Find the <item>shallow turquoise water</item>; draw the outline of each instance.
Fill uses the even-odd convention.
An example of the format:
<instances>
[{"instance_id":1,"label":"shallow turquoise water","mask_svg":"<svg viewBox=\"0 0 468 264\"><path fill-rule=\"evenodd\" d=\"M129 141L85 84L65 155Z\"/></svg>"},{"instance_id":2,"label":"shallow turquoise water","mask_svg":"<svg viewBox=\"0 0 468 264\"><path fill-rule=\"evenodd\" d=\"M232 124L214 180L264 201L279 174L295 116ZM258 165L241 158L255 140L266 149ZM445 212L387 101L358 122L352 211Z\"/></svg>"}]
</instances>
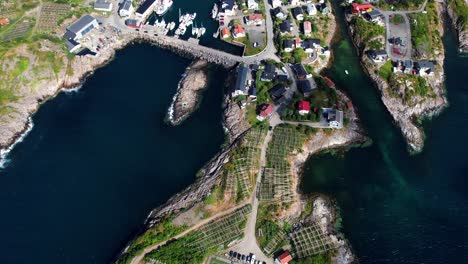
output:
<instances>
[{"instance_id":1,"label":"shallow turquoise water","mask_svg":"<svg viewBox=\"0 0 468 264\"><path fill-rule=\"evenodd\" d=\"M346 34L342 32L342 41L336 45L336 62L329 73L339 86L349 94L358 110L364 127L368 132L374 143L370 148L354 149L344 154L323 154L310 158L305 167L302 188L305 193L323 192L335 197L342 210L344 233L349 239L362 263L468 263L468 243L466 239L468 232L468 193L467 189L468 161L466 154L468 147L468 107L468 77L466 73L468 66L468 60L458 56L453 32L448 29L447 35L443 38L446 48L445 70L447 77L446 84L450 106L439 116L425 123L426 138L424 151L417 155L409 156L403 137L382 104L377 90L363 73L359 66L357 58ZM349 76L344 73L345 69L349 71Z\"/></svg>"}]
</instances>

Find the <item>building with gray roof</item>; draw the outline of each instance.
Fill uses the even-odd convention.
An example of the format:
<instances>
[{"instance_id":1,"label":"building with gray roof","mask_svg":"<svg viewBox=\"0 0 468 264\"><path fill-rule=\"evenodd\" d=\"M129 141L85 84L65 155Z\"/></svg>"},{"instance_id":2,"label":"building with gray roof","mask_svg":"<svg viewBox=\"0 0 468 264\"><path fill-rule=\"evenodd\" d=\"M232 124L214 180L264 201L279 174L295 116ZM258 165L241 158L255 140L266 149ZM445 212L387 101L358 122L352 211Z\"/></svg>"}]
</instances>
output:
<instances>
[{"instance_id":1,"label":"building with gray roof","mask_svg":"<svg viewBox=\"0 0 468 264\"><path fill-rule=\"evenodd\" d=\"M67 39L72 39L76 41L77 40L82 38L90 31L95 28L98 28L99 26L98 22L95 18L90 15L85 15L76 21L68 27L67 26L66 32L64 36Z\"/></svg>"}]
</instances>

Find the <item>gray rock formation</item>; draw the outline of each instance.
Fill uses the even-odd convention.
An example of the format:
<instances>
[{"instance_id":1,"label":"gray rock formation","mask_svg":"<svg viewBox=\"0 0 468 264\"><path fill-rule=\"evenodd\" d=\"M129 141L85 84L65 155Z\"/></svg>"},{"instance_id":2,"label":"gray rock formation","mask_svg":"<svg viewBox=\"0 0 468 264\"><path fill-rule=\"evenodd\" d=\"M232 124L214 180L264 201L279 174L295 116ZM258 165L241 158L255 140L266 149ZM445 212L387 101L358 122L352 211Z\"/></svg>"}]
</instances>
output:
<instances>
[{"instance_id":1,"label":"gray rock formation","mask_svg":"<svg viewBox=\"0 0 468 264\"><path fill-rule=\"evenodd\" d=\"M450 1L452 0L445 0L445 6L448 14L451 19L452 24L455 29L456 30L459 42L459 51L463 53L468 53L468 27L464 24L468 22L463 22L461 21L465 18L462 18L457 15L451 2ZM466 0L465 1L465 5L468 5L468 1Z\"/></svg>"}]
</instances>

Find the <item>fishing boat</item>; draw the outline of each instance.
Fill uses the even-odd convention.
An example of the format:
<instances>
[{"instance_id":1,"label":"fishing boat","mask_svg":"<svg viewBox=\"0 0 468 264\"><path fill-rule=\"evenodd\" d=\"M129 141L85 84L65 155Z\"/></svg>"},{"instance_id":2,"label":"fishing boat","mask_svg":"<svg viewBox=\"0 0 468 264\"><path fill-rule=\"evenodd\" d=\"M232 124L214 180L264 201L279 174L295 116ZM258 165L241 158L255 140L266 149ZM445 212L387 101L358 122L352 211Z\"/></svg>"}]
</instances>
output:
<instances>
[{"instance_id":1,"label":"fishing boat","mask_svg":"<svg viewBox=\"0 0 468 264\"><path fill-rule=\"evenodd\" d=\"M205 34L206 30L206 29L207 28L203 27L203 23L201 23L201 27L197 29L199 30L198 31L199 37Z\"/></svg>"},{"instance_id":2,"label":"fishing boat","mask_svg":"<svg viewBox=\"0 0 468 264\"><path fill-rule=\"evenodd\" d=\"M345 72L348 76L349 74L349 73L346 69Z\"/></svg>"},{"instance_id":3,"label":"fishing boat","mask_svg":"<svg viewBox=\"0 0 468 264\"><path fill-rule=\"evenodd\" d=\"M218 7L217 3L214 3L213 8L211 14L212 15L212 19L216 19L216 18L218 14Z\"/></svg>"},{"instance_id":4,"label":"fishing boat","mask_svg":"<svg viewBox=\"0 0 468 264\"><path fill-rule=\"evenodd\" d=\"M159 16L163 16L169 9L172 5L173 4L173 0L158 0L156 7L156 14Z\"/></svg>"},{"instance_id":5,"label":"fishing boat","mask_svg":"<svg viewBox=\"0 0 468 264\"><path fill-rule=\"evenodd\" d=\"M192 27L192 35L198 35L199 30L196 25L196 22Z\"/></svg>"}]
</instances>

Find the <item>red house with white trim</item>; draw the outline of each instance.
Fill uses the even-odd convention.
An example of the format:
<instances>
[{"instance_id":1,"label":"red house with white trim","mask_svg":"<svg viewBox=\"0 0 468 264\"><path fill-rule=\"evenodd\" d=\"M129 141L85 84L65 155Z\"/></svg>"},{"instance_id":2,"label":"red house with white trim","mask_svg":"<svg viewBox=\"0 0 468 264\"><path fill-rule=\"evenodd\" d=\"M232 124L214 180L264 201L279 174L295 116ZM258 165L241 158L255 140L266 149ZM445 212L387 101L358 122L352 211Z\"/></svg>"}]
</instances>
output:
<instances>
[{"instance_id":1,"label":"red house with white trim","mask_svg":"<svg viewBox=\"0 0 468 264\"><path fill-rule=\"evenodd\" d=\"M284 252L276 258L275 263L278 264L287 264L292 260L292 256L290 255L289 251L286 251Z\"/></svg>"},{"instance_id":2,"label":"red house with white trim","mask_svg":"<svg viewBox=\"0 0 468 264\"><path fill-rule=\"evenodd\" d=\"M273 105L271 104L265 104L261 107L259 115L257 115L257 120L262 121L269 117L272 114L273 110Z\"/></svg>"},{"instance_id":3,"label":"red house with white trim","mask_svg":"<svg viewBox=\"0 0 468 264\"><path fill-rule=\"evenodd\" d=\"M299 102L298 103L298 110L300 115L305 115L309 113L310 111L310 103L307 101L301 101Z\"/></svg>"}]
</instances>

